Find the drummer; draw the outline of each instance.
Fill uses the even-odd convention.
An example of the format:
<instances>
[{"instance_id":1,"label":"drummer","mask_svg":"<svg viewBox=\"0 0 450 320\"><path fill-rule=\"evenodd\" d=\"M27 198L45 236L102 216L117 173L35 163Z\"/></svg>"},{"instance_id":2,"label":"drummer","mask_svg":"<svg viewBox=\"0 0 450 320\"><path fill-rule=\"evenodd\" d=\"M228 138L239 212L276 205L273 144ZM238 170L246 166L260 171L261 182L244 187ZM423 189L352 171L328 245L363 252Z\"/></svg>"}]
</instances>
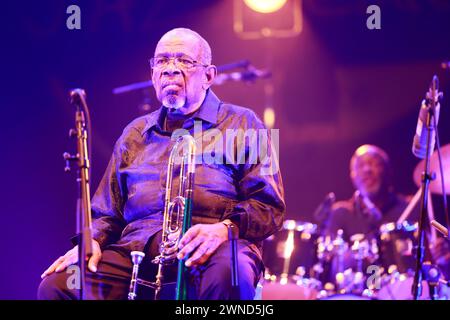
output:
<instances>
[{"instance_id":1,"label":"drummer","mask_svg":"<svg viewBox=\"0 0 450 320\"><path fill-rule=\"evenodd\" d=\"M345 201L338 201L333 206L329 218L324 227L326 234L335 235L339 229L343 229L344 237L348 241L353 234L363 234L368 236L377 234L381 225L397 221L408 204L409 198L395 192L392 181L392 170L389 157L385 151L374 145L365 144L357 148L352 157L350 163L350 175L355 191L352 197ZM418 210L414 210L407 220L411 223L417 221L418 214Z\"/></svg>"}]
</instances>

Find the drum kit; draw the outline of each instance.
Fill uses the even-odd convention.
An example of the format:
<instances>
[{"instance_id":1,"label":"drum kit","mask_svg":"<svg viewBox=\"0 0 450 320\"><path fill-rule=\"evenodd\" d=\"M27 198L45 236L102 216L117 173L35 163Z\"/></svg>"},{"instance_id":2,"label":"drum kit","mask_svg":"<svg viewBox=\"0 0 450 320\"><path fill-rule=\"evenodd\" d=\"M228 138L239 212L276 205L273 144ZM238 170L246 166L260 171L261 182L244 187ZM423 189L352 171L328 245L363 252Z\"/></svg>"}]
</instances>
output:
<instances>
[{"instance_id":1,"label":"drum kit","mask_svg":"<svg viewBox=\"0 0 450 320\"><path fill-rule=\"evenodd\" d=\"M292 220L286 220L280 232L265 241L263 250L266 270L262 295L263 299L276 300L281 299L285 300L292 299L296 300L349 298L353 299L392 298L396 299L396 295L404 295L398 287L403 290L407 286L405 281L412 279L411 274L414 264L414 258L411 254L412 242L417 226L406 225L397 227L393 224L385 224L380 227L379 237L368 238L361 234L355 234L346 242L340 229L335 237L319 235L318 226L312 223ZM385 270L381 265L389 265L389 270ZM379 255L382 250L388 254Z\"/></svg>"},{"instance_id":2,"label":"drum kit","mask_svg":"<svg viewBox=\"0 0 450 320\"><path fill-rule=\"evenodd\" d=\"M319 225L310 222L286 220L279 232L265 240L263 248L263 257L266 268L261 295L264 300L411 300L416 261L414 249L418 235L418 223L411 224L403 217L394 222L382 224L374 235L355 234L345 241L342 229L332 236L322 234ZM420 299L429 300L431 291L433 298L445 300L450 299L450 290L446 285L439 285L439 279L434 279L434 282L423 281L423 293ZM450 176L450 145L441 148L445 176ZM420 171L423 166L422 162L417 165L414 176L416 183L420 186ZM432 170L438 172L437 156L433 154L431 161ZM431 192L442 194L437 182L429 188ZM441 274L432 264L426 264L431 274ZM429 290L431 286L438 291ZM450 191L449 185L446 193Z\"/></svg>"}]
</instances>

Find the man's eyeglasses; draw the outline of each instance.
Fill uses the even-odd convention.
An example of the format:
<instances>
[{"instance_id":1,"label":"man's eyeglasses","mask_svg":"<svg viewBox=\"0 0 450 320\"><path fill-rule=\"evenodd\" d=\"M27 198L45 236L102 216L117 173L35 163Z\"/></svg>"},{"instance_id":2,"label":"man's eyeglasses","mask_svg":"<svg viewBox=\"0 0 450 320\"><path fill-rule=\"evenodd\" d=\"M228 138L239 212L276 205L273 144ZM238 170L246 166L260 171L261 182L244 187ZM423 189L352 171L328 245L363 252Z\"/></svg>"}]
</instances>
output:
<instances>
[{"instance_id":1,"label":"man's eyeglasses","mask_svg":"<svg viewBox=\"0 0 450 320\"><path fill-rule=\"evenodd\" d=\"M175 66L181 69L185 69L186 70L191 69L199 65L205 67L209 66L204 64L200 62L193 59L188 56L172 57L160 56L162 57L156 57L152 58L149 60L151 68L158 69L162 69L167 67L173 59Z\"/></svg>"}]
</instances>

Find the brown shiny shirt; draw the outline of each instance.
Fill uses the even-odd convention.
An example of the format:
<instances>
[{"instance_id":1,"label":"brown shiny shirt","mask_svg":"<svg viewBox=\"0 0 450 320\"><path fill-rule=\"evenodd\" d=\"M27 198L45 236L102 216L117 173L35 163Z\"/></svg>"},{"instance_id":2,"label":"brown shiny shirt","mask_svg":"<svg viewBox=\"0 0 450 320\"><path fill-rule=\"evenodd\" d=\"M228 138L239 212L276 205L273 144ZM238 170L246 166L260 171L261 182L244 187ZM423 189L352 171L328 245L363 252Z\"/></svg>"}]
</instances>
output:
<instances>
[{"instance_id":1,"label":"brown shiny shirt","mask_svg":"<svg viewBox=\"0 0 450 320\"><path fill-rule=\"evenodd\" d=\"M196 138L197 144L197 151L193 201L193 224L202 223L215 223L229 218L239 226L240 238L245 239L259 247L261 241L279 229L283 222L285 207L282 180L278 169L272 174L267 174L267 164L272 165L278 160L272 152L268 153L268 161L237 163L228 163L226 148L213 150L214 159L223 158L223 163L204 161L201 152L205 152L214 135L220 132L224 137L227 129L264 129L264 126L252 110L221 102L210 89L201 107L189 118L184 121L183 128ZM127 251L142 250L151 236L161 230L162 226L168 158L175 142L171 137L171 133L164 130L164 121L167 110L164 106L157 110L134 120L124 130L114 147L113 153L105 173L92 200L93 228L93 238L99 242L102 248L109 246L117 247ZM195 133L194 121L201 126L201 135ZM175 167L174 176L178 177L179 168ZM251 152L246 145L245 152L247 156ZM173 181L174 186L178 186L178 178ZM201 142L202 149L198 147Z\"/></svg>"}]
</instances>

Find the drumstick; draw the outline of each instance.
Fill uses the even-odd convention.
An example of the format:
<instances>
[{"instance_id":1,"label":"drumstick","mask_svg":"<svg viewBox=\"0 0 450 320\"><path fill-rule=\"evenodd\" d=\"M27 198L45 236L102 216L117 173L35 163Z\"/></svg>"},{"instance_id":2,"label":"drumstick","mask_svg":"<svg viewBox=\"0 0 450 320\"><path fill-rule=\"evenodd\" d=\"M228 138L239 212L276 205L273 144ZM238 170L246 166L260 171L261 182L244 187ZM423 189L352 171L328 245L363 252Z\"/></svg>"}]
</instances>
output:
<instances>
[{"instance_id":1,"label":"drumstick","mask_svg":"<svg viewBox=\"0 0 450 320\"><path fill-rule=\"evenodd\" d=\"M413 197L406 208L405 209L402 214L397 221L396 224L399 225L403 224L403 223L409 216L419 200L421 195L421 189L419 189Z\"/></svg>"},{"instance_id":2,"label":"drumstick","mask_svg":"<svg viewBox=\"0 0 450 320\"><path fill-rule=\"evenodd\" d=\"M448 237L448 229L435 220L433 220L432 219L431 224L434 228L440 232L446 237Z\"/></svg>"},{"instance_id":3,"label":"drumstick","mask_svg":"<svg viewBox=\"0 0 450 320\"><path fill-rule=\"evenodd\" d=\"M431 196L431 192L428 192L428 217L431 224L431 221L435 221L433 205ZM430 228L430 234L431 232L430 239L431 243L435 243L437 239L436 229Z\"/></svg>"}]
</instances>

